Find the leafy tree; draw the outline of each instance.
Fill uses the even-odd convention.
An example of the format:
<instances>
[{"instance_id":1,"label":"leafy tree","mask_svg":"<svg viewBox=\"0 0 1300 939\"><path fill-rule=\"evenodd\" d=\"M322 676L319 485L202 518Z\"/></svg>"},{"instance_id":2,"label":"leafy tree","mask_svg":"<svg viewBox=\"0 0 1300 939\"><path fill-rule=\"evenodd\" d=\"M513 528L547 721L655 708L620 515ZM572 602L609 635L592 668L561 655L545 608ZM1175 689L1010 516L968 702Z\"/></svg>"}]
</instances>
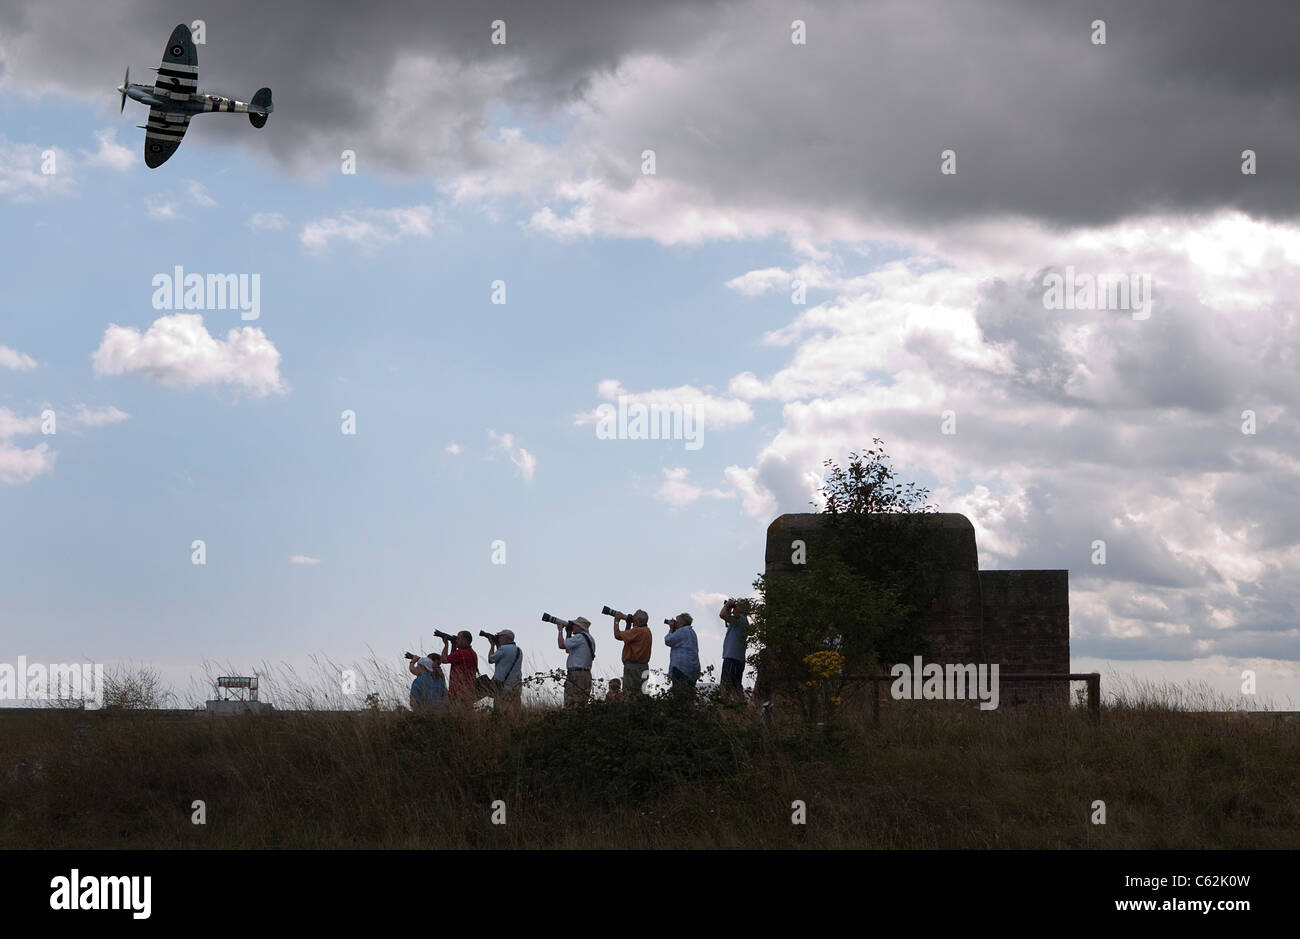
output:
<instances>
[{"instance_id":1,"label":"leafy tree","mask_svg":"<svg viewBox=\"0 0 1300 939\"><path fill-rule=\"evenodd\" d=\"M829 459L821 492L826 526L807 540L807 562L799 572L759 576L754 583L763 601L754 605L752 635L761 650L751 658L772 690L799 693L812 710L807 656L830 649L842 655L841 686L844 678L875 672L885 665L925 652L921 626L937 583L928 563L934 528L920 517L936 511L927 501L929 490L899 481L878 437L871 448L850 454L847 467Z\"/></svg>"}]
</instances>

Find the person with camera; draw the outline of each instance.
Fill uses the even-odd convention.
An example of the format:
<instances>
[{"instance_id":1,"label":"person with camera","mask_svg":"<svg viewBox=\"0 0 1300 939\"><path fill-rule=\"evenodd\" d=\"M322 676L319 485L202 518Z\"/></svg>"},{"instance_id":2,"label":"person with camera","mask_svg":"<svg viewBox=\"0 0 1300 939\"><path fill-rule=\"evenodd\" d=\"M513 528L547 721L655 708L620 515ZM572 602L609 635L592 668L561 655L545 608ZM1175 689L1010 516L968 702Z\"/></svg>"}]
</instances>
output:
<instances>
[{"instance_id":1,"label":"person with camera","mask_svg":"<svg viewBox=\"0 0 1300 939\"><path fill-rule=\"evenodd\" d=\"M480 697L477 686L478 672L478 662L477 655L472 648L473 635L467 630L461 630L455 636L435 631L435 635L443 640L443 650L441 659L450 665L448 695L452 702L465 705L472 704ZM454 642L455 650L449 650L450 642Z\"/></svg>"},{"instance_id":2,"label":"person with camera","mask_svg":"<svg viewBox=\"0 0 1300 939\"><path fill-rule=\"evenodd\" d=\"M515 643L515 636L512 630L506 629L494 635L484 632L479 633L489 639L490 647L488 662L496 666L493 678L494 696L497 707L512 710L518 707L521 701L522 684L522 652Z\"/></svg>"},{"instance_id":3,"label":"person with camera","mask_svg":"<svg viewBox=\"0 0 1300 939\"><path fill-rule=\"evenodd\" d=\"M444 709L447 688L443 677L438 654L416 657L408 653L408 669L415 677L410 690L410 707L414 713L427 713Z\"/></svg>"},{"instance_id":4,"label":"person with camera","mask_svg":"<svg viewBox=\"0 0 1300 939\"><path fill-rule=\"evenodd\" d=\"M584 704L589 700L592 681L591 671L594 660L594 642L589 633L590 621L580 616L571 621L557 620L557 646L568 653L566 664L566 679L564 687L564 703L566 707Z\"/></svg>"},{"instance_id":5,"label":"person with camera","mask_svg":"<svg viewBox=\"0 0 1300 939\"><path fill-rule=\"evenodd\" d=\"M688 613L681 613L677 617L663 621L669 626L669 632L665 637L665 642L670 648L669 675L673 694L680 695L694 694L696 683L701 675L701 669L698 651L698 639L693 629L693 617Z\"/></svg>"},{"instance_id":6,"label":"person with camera","mask_svg":"<svg viewBox=\"0 0 1300 939\"><path fill-rule=\"evenodd\" d=\"M720 680L720 691L723 696L744 698L743 681L749 624L747 601L729 598L724 603L719 613L720 617L727 625L722 654L722 668Z\"/></svg>"},{"instance_id":7,"label":"person with camera","mask_svg":"<svg viewBox=\"0 0 1300 939\"><path fill-rule=\"evenodd\" d=\"M632 616L606 607L606 613L613 616L613 626L615 639L623 643L622 658L624 672L622 682L625 694L634 697L645 695L644 686L649 674L649 663L653 646L653 637L648 625L648 613L640 608ZM620 631L619 625L620 619L627 623L627 627Z\"/></svg>"}]
</instances>

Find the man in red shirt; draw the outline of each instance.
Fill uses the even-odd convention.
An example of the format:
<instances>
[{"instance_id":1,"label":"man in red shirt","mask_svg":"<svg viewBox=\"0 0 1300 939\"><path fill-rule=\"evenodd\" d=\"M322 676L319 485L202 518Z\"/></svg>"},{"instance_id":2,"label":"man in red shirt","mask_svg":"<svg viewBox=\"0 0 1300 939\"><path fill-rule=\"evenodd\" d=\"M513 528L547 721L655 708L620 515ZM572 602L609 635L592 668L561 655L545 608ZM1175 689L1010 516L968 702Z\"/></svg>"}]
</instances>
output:
<instances>
[{"instance_id":1,"label":"man in red shirt","mask_svg":"<svg viewBox=\"0 0 1300 939\"><path fill-rule=\"evenodd\" d=\"M477 682L478 674L477 655L472 648L473 637L469 631L463 630L456 635L454 651L449 651L448 641L444 639L441 660L450 664L450 674L448 686L448 697L454 701L465 704L471 704L478 699Z\"/></svg>"}]
</instances>

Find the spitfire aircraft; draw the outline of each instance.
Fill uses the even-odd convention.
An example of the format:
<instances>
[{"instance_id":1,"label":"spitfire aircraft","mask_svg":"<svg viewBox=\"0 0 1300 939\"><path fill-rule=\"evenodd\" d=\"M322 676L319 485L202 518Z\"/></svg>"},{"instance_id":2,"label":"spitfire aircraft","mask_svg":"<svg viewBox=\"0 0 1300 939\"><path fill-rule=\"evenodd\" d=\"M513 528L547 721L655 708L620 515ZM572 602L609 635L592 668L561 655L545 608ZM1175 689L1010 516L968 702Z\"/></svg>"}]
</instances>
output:
<instances>
[{"instance_id":1,"label":"spitfire aircraft","mask_svg":"<svg viewBox=\"0 0 1300 939\"><path fill-rule=\"evenodd\" d=\"M263 127L273 109L271 89L263 87L247 103L215 95L199 93L197 89L197 52L188 26L181 24L176 27L169 38L154 85L134 84L129 82L129 66L123 82L117 89L121 94L121 112L128 97L151 108L146 125L136 125L146 131L144 156L148 167L155 168L164 163L179 147L190 120L194 115L207 112L224 112L247 113L254 127Z\"/></svg>"}]
</instances>

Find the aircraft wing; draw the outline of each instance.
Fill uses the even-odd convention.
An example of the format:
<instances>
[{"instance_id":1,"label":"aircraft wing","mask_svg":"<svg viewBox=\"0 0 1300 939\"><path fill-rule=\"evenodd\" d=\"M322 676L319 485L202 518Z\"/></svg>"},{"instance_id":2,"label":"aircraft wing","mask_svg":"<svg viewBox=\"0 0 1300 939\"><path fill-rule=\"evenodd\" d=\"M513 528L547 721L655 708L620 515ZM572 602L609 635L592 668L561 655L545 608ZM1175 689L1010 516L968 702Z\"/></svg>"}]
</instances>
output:
<instances>
[{"instance_id":1,"label":"aircraft wing","mask_svg":"<svg viewBox=\"0 0 1300 939\"><path fill-rule=\"evenodd\" d=\"M144 153L146 164L149 168L156 168L166 161L179 147L190 120L190 114L167 113L164 109L155 107L150 109L146 130Z\"/></svg>"},{"instance_id":2,"label":"aircraft wing","mask_svg":"<svg viewBox=\"0 0 1300 939\"><path fill-rule=\"evenodd\" d=\"M197 52L188 26L180 24L174 30L167 43L154 87L157 94L169 96L174 100L189 101L191 96L197 92L197 79L198 75Z\"/></svg>"}]
</instances>

